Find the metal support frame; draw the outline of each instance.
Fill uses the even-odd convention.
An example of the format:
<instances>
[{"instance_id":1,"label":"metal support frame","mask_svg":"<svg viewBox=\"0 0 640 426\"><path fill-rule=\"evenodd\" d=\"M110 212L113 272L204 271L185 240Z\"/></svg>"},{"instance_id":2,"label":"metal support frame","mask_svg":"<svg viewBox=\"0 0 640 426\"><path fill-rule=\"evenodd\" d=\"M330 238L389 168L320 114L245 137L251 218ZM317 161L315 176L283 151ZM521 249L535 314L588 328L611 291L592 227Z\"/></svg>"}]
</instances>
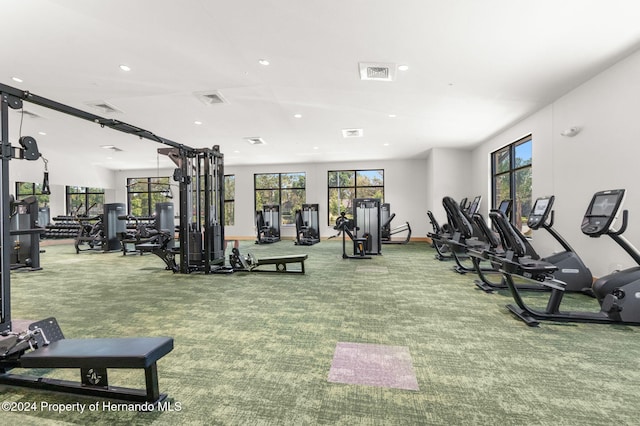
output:
<instances>
[{"instance_id":1,"label":"metal support frame","mask_svg":"<svg viewBox=\"0 0 640 426\"><path fill-rule=\"evenodd\" d=\"M196 149L156 135L150 131L116 120L99 116L34 94L23 90L0 83L0 212L1 216L0 225L1 248L0 254L0 332L11 330L10 283L10 210L9 161L13 158L20 158L15 153L16 149L9 143L8 108L17 109L22 107L23 101L31 103L85 120L93 122L101 126L170 146L176 150L182 159L197 159L198 168L203 160L206 164L205 171L213 173L215 189L215 202L211 201L207 206L204 217L206 224L204 231L206 258L204 271L209 273L211 262L211 242L214 241L212 223L220 227L220 247L223 247L224 235L223 229L224 221L224 210L223 157L217 146L212 149ZM200 185L200 169L199 167L196 182L180 182L180 228L181 256L180 273L187 273L191 271L188 261L188 235L189 219L192 193L191 184ZM191 176L190 161L183 161L181 167L182 177ZM212 188L212 181L208 178L204 180L205 193ZM224 252L221 259L224 263Z\"/></svg>"},{"instance_id":2,"label":"metal support frame","mask_svg":"<svg viewBox=\"0 0 640 426\"><path fill-rule=\"evenodd\" d=\"M9 167L9 162L12 156L12 148L9 140L8 117L9 104L13 108L17 108L21 106L22 102L6 93L1 93L0 108L0 130L1 140L0 163L0 210L1 214L0 227L1 240L2 246L0 252L0 332L3 331L11 330L10 287L10 208Z\"/></svg>"},{"instance_id":3,"label":"metal support frame","mask_svg":"<svg viewBox=\"0 0 640 426\"><path fill-rule=\"evenodd\" d=\"M133 135L177 148L181 148L187 151L195 151L196 149L159 136L149 131L126 123L121 121L103 117L60 103L34 94L27 91L21 90L4 84L0 84L0 92L3 97L3 102L5 95L24 101L31 103L82 119L93 122L103 127L108 127L115 130ZM22 107L21 106L13 107L14 109ZM3 121L3 126L5 126L6 121Z\"/></svg>"}]
</instances>

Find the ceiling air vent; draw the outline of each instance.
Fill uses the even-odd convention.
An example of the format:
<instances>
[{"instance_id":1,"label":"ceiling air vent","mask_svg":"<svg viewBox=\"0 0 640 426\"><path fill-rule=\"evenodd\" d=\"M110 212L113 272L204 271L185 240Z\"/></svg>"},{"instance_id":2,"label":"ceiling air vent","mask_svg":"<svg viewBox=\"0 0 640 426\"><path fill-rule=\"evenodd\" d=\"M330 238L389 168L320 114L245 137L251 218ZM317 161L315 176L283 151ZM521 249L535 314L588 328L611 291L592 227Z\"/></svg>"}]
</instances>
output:
<instances>
[{"instance_id":1,"label":"ceiling air vent","mask_svg":"<svg viewBox=\"0 0 640 426\"><path fill-rule=\"evenodd\" d=\"M197 98L206 105L211 105L218 104L227 103L227 102L219 91L209 91L205 92L199 92L193 93Z\"/></svg>"},{"instance_id":2,"label":"ceiling air vent","mask_svg":"<svg viewBox=\"0 0 640 426\"><path fill-rule=\"evenodd\" d=\"M390 63L368 63L360 62L359 64L360 80L383 81L394 81L396 72L396 64Z\"/></svg>"},{"instance_id":3,"label":"ceiling air vent","mask_svg":"<svg viewBox=\"0 0 640 426\"><path fill-rule=\"evenodd\" d=\"M122 152L123 150L113 145L101 145L101 148L110 150L114 152Z\"/></svg>"},{"instance_id":4,"label":"ceiling air vent","mask_svg":"<svg viewBox=\"0 0 640 426\"><path fill-rule=\"evenodd\" d=\"M246 138L245 138L250 144L255 145L264 145L267 143L260 137L248 137Z\"/></svg>"},{"instance_id":5,"label":"ceiling air vent","mask_svg":"<svg viewBox=\"0 0 640 426\"><path fill-rule=\"evenodd\" d=\"M96 101L92 102L86 102L87 105L98 110L102 113L104 114L117 113L122 113L123 111L105 101Z\"/></svg>"},{"instance_id":6,"label":"ceiling air vent","mask_svg":"<svg viewBox=\"0 0 640 426\"><path fill-rule=\"evenodd\" d=\"M363 129L342 129L342 134L344 138L358 138L363 136Z\"/></svg>"}]
</instances>

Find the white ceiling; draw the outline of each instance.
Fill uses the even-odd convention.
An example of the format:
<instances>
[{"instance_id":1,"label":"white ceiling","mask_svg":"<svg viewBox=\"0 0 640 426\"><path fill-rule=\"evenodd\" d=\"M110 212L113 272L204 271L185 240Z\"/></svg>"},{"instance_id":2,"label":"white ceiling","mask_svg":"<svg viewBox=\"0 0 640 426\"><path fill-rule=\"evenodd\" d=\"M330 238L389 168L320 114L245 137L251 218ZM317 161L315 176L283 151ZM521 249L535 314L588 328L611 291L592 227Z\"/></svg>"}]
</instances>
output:
<instances>
[{"instance_id":1,"label":"white ceiling","mask_svg":"<svg viewBox=\"0 0 640 426\"><path fill-rule=\"evenodd\" d=\"M0 82L88 111L139 126L165 138L194 147L220 145L227 165L422 158L432 147L471 147L547 104L640 47L640 3L636 0L396 0L392 1L370 0L133 0L83 1L77 0L1 0ZM45 157L66 156L76 164L91 164L113 169L137 169L171 165L170 160L156 156L158 145L26 103L26 110L40 114L42 118L24 117L21 134L35 136ZM409 65L408 71L398 71L395 82L360 81L358 62L380 62ZM229 103L206 106L193 93L218 90ZM124 112L106 115L86 105L93 101L106 101ZM341 130L348 128L363 128L363 138L343 139ZM18 137L20 114L11 113L12 140ZM268 144L252 147L245 137L262 137ZM99 147L110 144L123 150L115 153ZM121 63L132 68L128 73L119 69ZM270 66L259 65L259 59L269 59Z\"/></svg>"}]
</instances>

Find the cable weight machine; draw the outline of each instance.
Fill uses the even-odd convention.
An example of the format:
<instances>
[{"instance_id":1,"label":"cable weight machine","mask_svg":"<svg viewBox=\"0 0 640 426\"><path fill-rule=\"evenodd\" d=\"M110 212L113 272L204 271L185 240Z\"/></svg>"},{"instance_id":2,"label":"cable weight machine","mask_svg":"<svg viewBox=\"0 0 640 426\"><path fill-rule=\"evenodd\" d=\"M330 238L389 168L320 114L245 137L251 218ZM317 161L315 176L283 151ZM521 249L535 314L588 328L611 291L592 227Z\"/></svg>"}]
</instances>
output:
<instances>
[{"instance_id":1,"label":"cable weight machine","mask_svg":"<svg viewBox=\"0 0 640 426\"><path fill-rule=\"evenodd\" d=\"M364 248L367 255L381 255L381 228L380 199L370 198L353 199L353 213L355 225L355 237L366 240Z\"/></svg>"},{"instance_id":2,"label":"cable weight machine","mask_svg":"<svg viewBox=\"0 0 640 426\"><path fill-rule=\"evenodd\" d=\"M29 324L28 329L17 331L12 330L10 261L11 255L11 232L10 228L11 208L9 162L14 159L36 160L41 158L35 139L29 136L19 138L20 147L13 146L9 139L9 109L19 110L27 102L95 123L116 130L177 148L187 155L197 156L197 150L155 135L148 131L117 120L104 118L10 86L0 83L0 295L0 384L26 387L130 401L155 403L166 398L166 394L160 394L156 362L173 349L173 337L132 337L89 339L66 339L54 317ZM138 389L110 386L107 380L107 371L111 368L144 370L145 389ZM13 368L32 369L49 369L70 368L79 370L81 382L9 373ZM99 380L93 380L90 371L98 372ZM48 184L48 177L45 173L45 183Z\"/></svg>"},{"instance_id":3,"label":"cable weight machine","mask_svg":"<svg viewBox=\"0 0 640 426\"><path fill-rule=\"evenodd\" d=\"M170 250L181 256L173 271L183 273L200 272L209 273L222 271L225 262L224 249L224 178L223 155L216 144L212 149L207 148L187 150L176 148L159 148L158 153L169 156L178 167L174 170L173 178L179 185L180 224L179 229L179 248Z\"/></svg>"}]
</instances>

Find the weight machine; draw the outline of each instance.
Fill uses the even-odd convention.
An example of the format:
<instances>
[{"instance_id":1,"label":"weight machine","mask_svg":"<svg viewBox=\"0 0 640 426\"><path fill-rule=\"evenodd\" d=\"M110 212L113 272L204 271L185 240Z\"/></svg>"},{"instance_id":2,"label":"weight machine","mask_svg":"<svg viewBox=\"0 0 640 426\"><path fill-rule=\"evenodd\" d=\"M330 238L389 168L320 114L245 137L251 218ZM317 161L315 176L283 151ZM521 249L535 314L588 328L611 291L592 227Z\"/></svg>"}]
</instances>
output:
<instances>
[{"instance_id":1,"label":"weight machine","mask_svg":"<svg viewBox=\"0 0 640 426\"><path fill-rule=\"evenodd\" d=\"M79 219L80 225L74 244L77 254L81 251L96 250L102 250L103 252L116 251L121 250L120 234L126 232L126 222L120 218L124 213L126 206L122 203L111 203L103 205L104 210L103 214L88 218ZM95 223L90 222L95 221Z\"/></svg>"},{"instance_id":2,"label":"weight machine","mask_svg":"<svg viewBox=\"0 0 640 426\"><path fill-rule=\"evenodd\" d=\"M11 304L11 277L10 270L11 250L11 201L9 185L9 162L13 159L38 160L41 156L35 139L29 136L19 137L20 148L13 146L9 140L9 108L16 110L23 108L23 102L28 102L123 132L178 148L186 153L195 153L197 150L157 136L146 130L112 119L104 118L4 84L0 85L0 324L0 384L26 387L130 401L155 403L166 398L166 394L160 394L156 362L173 349L173 337L143 337L92 339L66 339L54 318L49 318L29 324L21 331L12 331ZM107 368L144 370L145 389L132 389L110 386L107 379ZM13 368L32 369L76 368L80 371L81 382L14 374L9 373ZM49 179L45 173L46 184Z\"/></svg>"},{"instance_id":3,"label":"weight machine","mask_svg":"<svg viewBox=\"0 0 640 426\"><path fill-rule=\"evenodd\" d=\"M123 215L118 218L133 222L133 229L119 234L119 238L121 242L123 255L132 252L138 253L153 252L156 248L173 249L175 244L174 206L172 202L158 202L155 208L155 216L147 217L138 217L131 215ZM133 250L128 248L129 245L133 245Z\"/></svg>"},{"instance_id":4,"label":"weight machine","mask_svg":"<svg viewBox=\"0 0 640 426\"><path fill-rule=\"evenodd\" d=\"M353 208L353 214L355 225L355 237L358 239L365 239L364 247L365 254L372 255L377 255L381 254L381 226L380 203L380 199L365 198L360 199L354 199Z\"/></svg>"},{"instance_id":5,"label":"weight machine","mask_svg":"<svg viewBox=\"0 0 640 426\"><path fill-rule=\"evenodd\" d=\"M279 205L267 205L265 204L262 211L256 211L256 219L257 237L256 244L274 243L275 242L280 241L280 222Z\"/></svg>"},{"instance_id":6,"label":"weight machine","mask_svg":"<svg viewBox=\"0 0 640 426\"><path fill-rule=\"evenodd\" d=\"M38 226L44 228L49 225L51 221L50 216L50 209L47 205L42 207L38 207L38 217L37 222Z\"/></svg>"},{"instance_id":7,"label":"weight machine","mask_svg":"<svg viewBox=\"0 0 640 426\"><path fill-rule=\"evenodd\" d=\"M337 219L334 228L338 233L335 237L342 234L342 250L343 248L342 257L344 259L371 259L371 256L366 256L366 246L368 241L368 237L357 237L353 234L356 232L354 221L346 218L346 213L343 211ZM347 255L346 250L346 238L347 236L353 241L353 255Z\"/></svg>"},{"instance_id":8,"label":"weight machine","mask_svg":"<svg viewBox=\"0 0 640 426\"><path fill-rule=\"evenodd\" d=\"M395 213L391 214L390 211L390 203L382 203L380 208L381 216L381 240L382 244L407 244L410 240L412 231L409 222L406 222L399 226L392 229L391 226L391 222L395 217ZM404 240L392 240L392 236L406 231L407 233Z\"/></svg>"},{"instance_id":9,"label":"weight machine","mask_svg":"<svg viewBox=\"0 0 640 426\"><path fill-rule=\"evenodd\" d=\"M38 226L38 216L39 212L37 198L34 196L29 196L19 201L15 201L11 203L11 229L10 234L15 238L12 247L13 249L11 257L11 269L23 269L33 271L42 269L40 265L40 236L45 232L44 228Z\"/></svg>"},{"instance_id":10,"label":"weight machine","mask_svg":"<svg viewBox=\"0 0 640 426\"><path fill-rule=\"evenodd\" d=\"M297 210L295 215L296 233L296 238L295 245L312 245L318 243L320 240L319 227L319 219L318 204L303 204L301 210Z\"/></svg>"},{"instance_id":11,"label":"weight machine","mask_svg":"<svg viewBox=\"0 0 640 426\"><path fill-rule=\"evenodd\" d=\"M224 179L223 156L217 145L211 149L207 148L197 149L181 147L175 148L159 148L158 153L169 156L178 167L174 171L173 180L179 183L180 222L179 227L179 248L167 248L161 255L170 269L181 273L202 272L206 273L227 272L224 268L225 259L224 252ZM180 258L179 263L174 263L174 257L178 253ZM174 266L169 267L172 261Z\"/></svg>"}]
</instances>

